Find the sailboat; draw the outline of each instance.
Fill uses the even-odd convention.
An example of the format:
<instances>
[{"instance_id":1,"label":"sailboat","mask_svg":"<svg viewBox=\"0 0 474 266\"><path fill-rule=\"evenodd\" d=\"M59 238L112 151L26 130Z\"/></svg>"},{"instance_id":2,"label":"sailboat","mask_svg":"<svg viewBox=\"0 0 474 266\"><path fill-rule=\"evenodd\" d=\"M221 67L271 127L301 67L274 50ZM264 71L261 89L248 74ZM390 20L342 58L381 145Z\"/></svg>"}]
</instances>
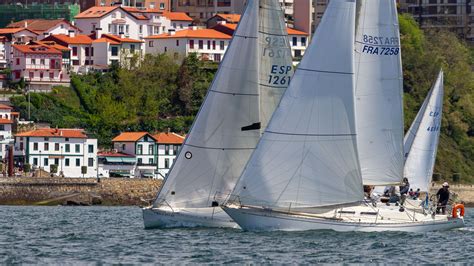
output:
<instances>
[{"instance_id":1,"label":"sailboat","mask_svg":"<svg viewBox=\"0 0 474 266\"><path fill-rule=\"evenodd\" d=\"M363 83L359 78L369 79L370 69L376 76L384 64L377 57L399 57L400 51L398 32L369 32L378 26L370 27L371 18L378 24L383 18L398 27L394 0L359 1L357 8L355 0L331 0L315 33L314 38L270 122L245 168L234 190L223 208L244 230L283 230L287 231L329 229L339 231L402 231L417 232L448 229L464 226L463 217L434 216L412 212L400 212L364 203L363 185L366 179L378 184L399 183L403 175L403 116L400 102L386 107L395 112L390 120L395 124L386 123L387 135L374 140L374 152L380 152L380 145L385 145L390 154L384 155L394 161L381 161L386 166L390 166L385 175L380 177L366 175L378 167L361 161L369 159L368 154L359 155L359 146L372 144L371 140L364 144L367 138L374 138L375 127L367 122L357 124L370 112L361 108L360 100L365 102L375 94L391 90L385 101L401 101L400 82L401 67L396 66L396 60L392 60L392 73L382 73L380 81L396 79L392 84L379 88L380 92L357 90ZM358 139L359 132L364 126L368 131L364 138ZM382 10L388 10L390 16L383 16ZM372 59L379 67L369 66ZM373 56L363 58L357 52ZM362 40L355 39L357 26L357 36L362 36ZM356 9L359 16L356 24ZM358 30L367 30L364 34Z\"/></svg>"},{"instance_id":2,"label":"sailboat","mask_svg":"<svg viewBox=\"0 0 474 266\"><path fill-rule=\"evenodd\" d=\"M288 85L293 74L291 52L282 10L278 0L248 0L247 6L208 92L173 166L152 206L143 209L144 228L167 227L238 227L235 223L219 206L234 187L243 169Z\"/></svg>"}]
</instances>

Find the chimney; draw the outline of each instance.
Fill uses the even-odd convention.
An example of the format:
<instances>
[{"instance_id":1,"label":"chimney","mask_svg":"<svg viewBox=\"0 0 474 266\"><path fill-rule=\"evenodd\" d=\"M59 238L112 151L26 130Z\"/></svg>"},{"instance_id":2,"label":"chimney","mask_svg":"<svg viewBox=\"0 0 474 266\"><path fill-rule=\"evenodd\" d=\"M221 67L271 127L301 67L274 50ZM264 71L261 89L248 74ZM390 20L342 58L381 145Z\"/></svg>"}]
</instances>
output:
<instances>
[{"instance_id":1,"label":"chimney","mask_svg":"<svg viewBox=\"0 0 474 266\"><path fill-rule=\"evenodd\" d=\"M71 37L75 37L75 31L73 30L69 30L68 32L68 36Z\"/></svg>"},{"instance_id":2,"label":"chimney","mask_svg":"<svg viewBox=\"0 0 474 266\"><path fill-rule=\"evenodd\" d=\"M167 134L170 134L170 128L168 126L167 130Z\"/></svg>"},{"instance_id":3,"label":"chimney","mask_svg":"<svg viewBox=\"0 0 474 266\"><path fill-rule=\"evenodd\" d=\"M24 28L27 28L28 24L27 20L25 20L24 23Z\"/></svg>"},{"instance_id":4,"label":"chimney","mask_svg":"<svg viewBox=\"0 0 474 266\"><path fill-rule=\"evenodd\" d=\"M96 28L95 31L96 39L97 39L101 38L102 34L102 28Z\"/></svg>"},{"instance_id":5,"label":"chimney","mask_svg":"<svg viewBox=\"0 0 474 266\"><path fill-rule=\"evenodd\" d=\"M176 34L176 33L175 29L169 29L168 31L168 35L171 36Z\"/></svg>"},{"instance_id":6,"label":"chimney","mask_svg":"<svg viewBox=\"0 0 474 266\"><path fill-rule=\"evenodd\" d=\"M119 32L119 37L122 38L124 37L124 32Z\"/></svg>"},{"instance_id":7,"label":"chimney","mask_svg":"<svg viewBox=\"0 0 474 266\"><path fill-rule=\"evenodd\" d=\"M226 25L227 21L223 20L219 21L218 20L217 24L224 25Z\"/></svg>"}]
</instances>

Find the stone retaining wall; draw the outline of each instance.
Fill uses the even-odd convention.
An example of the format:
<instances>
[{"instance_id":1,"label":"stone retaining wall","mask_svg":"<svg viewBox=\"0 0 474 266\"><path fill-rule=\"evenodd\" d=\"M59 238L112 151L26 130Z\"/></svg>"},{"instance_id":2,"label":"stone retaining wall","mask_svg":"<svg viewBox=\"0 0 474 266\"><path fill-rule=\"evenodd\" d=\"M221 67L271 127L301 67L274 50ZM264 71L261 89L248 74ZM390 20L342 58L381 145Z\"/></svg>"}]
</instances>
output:
<instances>
[{"instance_id":1,"label":"stone retaining wall","mask_svg":"<svg viewBox=\"0 0 474 266\"><path fill-rule=\"evenodd\" d=\"M158 190L161 185L162 181L153 179L132 179L104 178L97 182L97 179L89 178L0 178L0 204L5 205L53 205L62 204L68 201L84 204L119 205L147 205L143 200L149 201L155 197Z\"/></svg>"}]
</instances>

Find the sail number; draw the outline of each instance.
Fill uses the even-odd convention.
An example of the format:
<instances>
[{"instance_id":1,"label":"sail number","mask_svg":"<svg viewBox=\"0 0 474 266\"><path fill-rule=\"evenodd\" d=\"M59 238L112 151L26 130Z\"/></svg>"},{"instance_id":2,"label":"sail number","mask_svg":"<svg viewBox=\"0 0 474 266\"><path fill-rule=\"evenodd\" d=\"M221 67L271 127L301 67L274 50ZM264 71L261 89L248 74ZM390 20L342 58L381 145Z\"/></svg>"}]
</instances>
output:
<instances>
[{"instance_id":1,"label":"sail number","mask_svg":"<svg viewBox=\"0 0 474 266\"><path fill-rule=\"evenodd\" d=\"M291 58L291 53L289 49L271 48L264 48L263 51L263 56L267 56L273 58Z\"/></svg>"},{"instance_id":2,"label":"sail number","mask_svg":"<svg viewBox=\"0 0 474 266\"><path fill-rule=\"evenodd\" d=\"M363 38L363 42L366 44L383 45L398 46L399 44L399 39L396 37L385 37L366 35L364 33Z\"/></svg>"},{"instance_id":3,"label":"sail number","mask_svg":"<svg viewBox=\"0 0 474 266\"><path fill-rule=\"evenodd\" d=\"M272 85L289 85L291 78L288 74L292 70L292 66L286 66L272 65L271 71L271 75L269 75L269 78L268 83Z\"/></svg>"},{"instance_id":4,"label":"sail number","mask_svg":"<svg viewBox=\"0 0 474 266\"><path fill-rule=\"evenodd\" d=\"M399 39L396 37L383 37L379 36L363 35L363 43L364 45L361 53L365 53L373 55L389 56L396 55L400 53L399 43ZM391 46L389 47L382 47L384 46Z\"/></svg>"},{"instance_id":5,"label":"sail number","mask_svg":"<svg viewBox=\"0 0 474 266\"><path fill-rule=\"evenodd\" d=\"M287 46L287 42L286 38L281 36L277 37L271 37L269 36L265 38L265 41L268 46L281 47L285 47Z\"/></svg>"}]
</instances>

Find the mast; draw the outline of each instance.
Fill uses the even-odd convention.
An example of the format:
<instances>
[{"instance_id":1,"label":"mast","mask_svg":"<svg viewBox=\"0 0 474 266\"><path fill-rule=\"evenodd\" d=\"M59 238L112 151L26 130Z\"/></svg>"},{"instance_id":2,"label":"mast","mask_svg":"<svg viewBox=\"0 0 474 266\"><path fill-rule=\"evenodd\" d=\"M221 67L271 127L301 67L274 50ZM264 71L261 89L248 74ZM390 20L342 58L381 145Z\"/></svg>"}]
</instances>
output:
<instances>
[{"instance_id":1,"label":"mast","mask_svg":"<svg viewBox=\"0 0 474 266\"><path fill-rule=\"evenodd\" d=\"M280 103L273 115L265 132L239 180L230 201L237 201L244 205L261 206L285 210L299 208L330 206L357 202L363 199L362 184L358 161L355 129L353 67L355 2L350 0L332 0L329 5L306 53Z\"/></svg>"},{"instance_id":2,"label":"mast","mask_svg":"<svg viewBox=\"0 0 474 266\"><path fill-rule=\"evenodd\" d=\"M395 0L358 0L356 37L355 44L356 102L357 138L360 163L363 181L364 185L386 185L399 183L403 177L403 97L403 81L401 59L400 41L397 12Z\"/></svg>"},{"instance_id":3,"label":"mast","mask_svg":"<svg viewBox=\"0 0 474 266\"><path fill-rule=\"evenodd\" d=\"M444 90L443 85L443 71L441 70L437 78L436 82L431 89L415 119L405 137L405 153L406 159L405 163L404 174L409 180L411 187L415 190L419 188L421 191L428 192L434 168L440 132L442 117L442 111Z\"/></svg>"}]
</instances>

